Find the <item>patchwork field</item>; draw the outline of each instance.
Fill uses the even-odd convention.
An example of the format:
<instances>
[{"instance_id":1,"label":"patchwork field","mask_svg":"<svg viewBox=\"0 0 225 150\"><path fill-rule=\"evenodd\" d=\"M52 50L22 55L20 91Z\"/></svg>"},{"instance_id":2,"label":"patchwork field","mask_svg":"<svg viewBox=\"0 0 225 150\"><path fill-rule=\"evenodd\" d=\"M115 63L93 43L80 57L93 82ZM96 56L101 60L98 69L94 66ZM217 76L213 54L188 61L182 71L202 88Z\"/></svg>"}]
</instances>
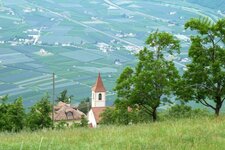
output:
<instances>
[{"instance_id":1,"label":"patchwork field","mask_svg":"<svg viewBox=\"0 0 225 150\"><path fill-rule=\"evenodd\" d=\"M56 74L56 95L66 88L74 96L72 103L77 103L82 99L90 96L90 88L94 83L98 72L101 72L107 91L108 106L113 103L115 97L113 89L116 79L125 66L135 66L136 60L134 54L143 48L145 40L151 32L157 29L170 32L179 38L182 42L182 50L181 55L176 56L175 63L178 69L182 72L186 63L191 62L187 57L187 52L190 42L189 37L192 33L184 30L183 25L190 17L201 17L208 16L213 21L225 16L223 8L209 7L205 4L203 6L180 0L176 1L156 0L152 1L140 0L129 1L109 0L75 1L71 0L64 1L60 0L37 0L39 1L25 0L16 1L10 0L0 0L0 95L10 94L11 100L23 95L26 107L31 105L47 92L51 97L52 91L52 72Z\"/></svg>"}]
</instances>

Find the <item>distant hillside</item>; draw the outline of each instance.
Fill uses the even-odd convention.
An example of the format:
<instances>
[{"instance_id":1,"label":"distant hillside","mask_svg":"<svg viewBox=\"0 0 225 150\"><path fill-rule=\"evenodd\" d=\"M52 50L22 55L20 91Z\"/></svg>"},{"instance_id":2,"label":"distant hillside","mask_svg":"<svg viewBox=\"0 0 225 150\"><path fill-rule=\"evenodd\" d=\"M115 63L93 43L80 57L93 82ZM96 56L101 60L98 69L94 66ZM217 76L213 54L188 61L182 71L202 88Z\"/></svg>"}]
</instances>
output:
<instances>
[{"instance_id":1,"label":"distant hillside","mask_svg":"<svg viewBox=\"0 0 225 150\"><path fill-rule=\"evenodd\" d=\"M33 133L29 132L24 132L16 134L0 133L0 150L23 149L42 149L58 149L62 150L65 149L84 150L88 149L93 150L100 149L121 150L128 150L132 149L139 150L148 150L152 149L161 150L179 150L186 149L219 150L225 150L225 117L217 118L212 118L190 119L183 119L176 121L166 121L148 124L144 124L125 126L107 126L94 129L79 128L75 129L70 129L51 131L44 130Z\"/></svg>"},{"instance_id":2,"label":"distant hillside","mask_svg":"<svg viewBox=\"0 0 225 150\"><path fill-rule=\"evenodd\" d=\"M212 8L218 10L225 11L225 0L186 0L189 2L198 4L205 7Z\"/></svg>"}]
</instances>

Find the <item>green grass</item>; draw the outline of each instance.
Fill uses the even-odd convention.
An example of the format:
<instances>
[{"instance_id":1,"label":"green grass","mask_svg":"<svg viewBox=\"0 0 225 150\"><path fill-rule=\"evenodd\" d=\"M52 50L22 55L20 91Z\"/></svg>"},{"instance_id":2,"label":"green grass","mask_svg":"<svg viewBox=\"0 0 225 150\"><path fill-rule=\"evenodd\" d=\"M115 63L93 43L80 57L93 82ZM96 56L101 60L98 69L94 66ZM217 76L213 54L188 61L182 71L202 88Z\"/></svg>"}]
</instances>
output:
<instances>
[{"instance_id":1,"label":"green grass","mask_svg":"<svg viewBox=\"0 0 225 150\"><path fill-rule=\"evenodd\" d=\"M8 150L27 149L32 149L30 150L41 149L45 150L48 149L85 149L83 150L91 149L95 150L116 149L151 149L162 150L166 149L170 150L183 150L198 149L203 150L210 149L216 150L218 149L225 150L225 117L215 118L206 117L201 119L183 119L175 121L164 121L155 123L124 126L105 126L95 129L78 128L74 129L56 130L52 131L44 130L36 132L23 132L15 134L11 133L0 133L0 149Z\"/></svg>"}]
</instances>

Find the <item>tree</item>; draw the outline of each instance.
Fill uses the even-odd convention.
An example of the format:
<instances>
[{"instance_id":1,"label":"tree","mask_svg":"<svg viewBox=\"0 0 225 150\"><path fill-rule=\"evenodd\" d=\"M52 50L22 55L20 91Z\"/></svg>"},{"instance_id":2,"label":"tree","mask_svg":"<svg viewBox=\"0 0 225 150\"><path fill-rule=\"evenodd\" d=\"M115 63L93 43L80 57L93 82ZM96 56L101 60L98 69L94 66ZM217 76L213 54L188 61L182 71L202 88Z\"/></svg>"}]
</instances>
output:
<instances>
[{"instance_id":1,"label":"tree","mask_svg":"<svg viewBox=\"0 0 225 150\"><path fill-rule=\"evenodd\" d=\"M59 101L66 103L70 103L72 98L73 98L73 95L69 96L68 95L67 96L68 92L67 90L63 90L60 94L59 98L58 96L57 98L57 102L61 102Z\"/></svg>"},{"instance_id":2,"label":"tree","mask_svg":"<svg viewBox=\"0 0 225 150\"><path fill-rule=\"evenodd\" d=\"M10 103L6 104L7 99L8 101L8 96L5 96L1 98L2 103L0 106L0 130L3 131L13 131L17 132L23 129L25 124L24 125L26 115L25 112L23 105L23 99L20 97L16 99L13 103Z\"/></svg>"},{"instance_id":3,"label":"tree","mask_svg":"<svg viewBox=\"0 0 225 150\"><path fill-rule=\"evenodd\" d=\"M80 126L83 127L88 127L88 122L87 118L83 115L81 117L81 122Z\"/></svg>"},{"instance_id":4,"label":"tree","mask_svg":"<svg viewBox=\"0 0 225 150\"><path fill-rule=\"evenodd\" d=\"M42 129L44 128L48 128L52 127L52 120L50 116L50 115L52 111L52 107L49 100L49 95L45 96L38 102L33 106L32 105L31 110L28 115L27 119L27 123L28 127L32 130Z\"/></svg>"},{"instance_id":5,"label":"tree","mask_svg":"<svg viewBox=\"0 0 225 150\"><path fill-rule=\"evenodd\" d=\"M84 99L79 103L78 108L79 110L86 114L87 114L91 107L90 98L88 97Z\"/></svg>"},{"instance_id":6,"label":"tree","mask_svg":"<svg viewBox=\"0 0 225 150\"><path fill-rule=\"evenodd\" d=\"M23 101L22 97L18 97L20 98L17 98L13 104L12 103L8 109L9 121L12 126L12 130L16 131L17 132L23 129L25 125L25 120L26 116L24 107L23 106Z\"/></svg>"},{"instance_id":7,"label":"tree","mask_svg":"<svg viewBox=\"0 0 225 150\"><path fill-rule=\"evenodd\" d=\"M163 102L167 100L166 95L172 94L173 88L175 84L179 79L179 75L177 70L175 67L173 62L165 60L163 53L167 52L172 55L175 51L179 53L180 49L179 41L170 34L165 32L160 32L156 31L149 36L146 42L150 47L155 47L155 53L145 48L139 52L137 56L139 61L135 69L128 67L124 69L124 70L118 79L115 90L117 92L118 100L127 101L128 105L134 107L138 107L138 109L144 109L151 117L154 122L157 118L157 109Z\"/></svg>"},{"instance_id":8,"label":"tree","mask_svg":"<svg viewBox=\"0 0 225 150\"><path fill-rule=\"evenodd\" d=\"M114 107L110 108L106 108L106 109L101 115L101 124L111 124L124 125L140 123L147 122L149 121L149 113L148 115L143 109L139 109L136 107L130 108L127 102L127 101L120 100L116 100L115 103Z\"/></svg>"},{"instance_id":9,"label":"tree","mask_svg":"<svg viewBox=\"0 0 225 150\"><path fill-rule=\"evenodd\" d=\"M111 108L109 107L107 108L106 108L104 112L101 113L101 119L100 123L103 124L109 125L110 124L116 124L116 120L117 116L115 116L116 112L114 109L115 108Z\"/></svg>"},{"instance_id":10,"label":"tree","mask_svg":"<svg viewBox=\"0 0 225 150\"><path fill-rule=\"evenodd\" d=\"M8 105L5 104L5 103L8 98L5 96L0 98L1 102L0 107L0 127L1 131L7 130L6 129L5 125L7 125L6 121L8 120L6 115L7 113L7 109Z\"/></svg>"},{"instance_id":11,"label":"tree","mask_svg":"<svg viewBox=\"0 0 225 150\"><path fill-rule=\"evenodd\" d=\"M178 86L177 95L183 100L187 101L194 100L194 101L212 109L215 111L216 116L219 116L220 110L222 106L225 99L225 47L224 49L225 41L225 19L218 20L215 24L206 18L201 18L199 19L190 19L185 25L185 29L189 29L193 31L197 32L197 35L191 37L191 45L189 49L189 56L192 60L191 64L187 64L187 71L185 71L181 80Z\"/></svg>"}]
</instances>

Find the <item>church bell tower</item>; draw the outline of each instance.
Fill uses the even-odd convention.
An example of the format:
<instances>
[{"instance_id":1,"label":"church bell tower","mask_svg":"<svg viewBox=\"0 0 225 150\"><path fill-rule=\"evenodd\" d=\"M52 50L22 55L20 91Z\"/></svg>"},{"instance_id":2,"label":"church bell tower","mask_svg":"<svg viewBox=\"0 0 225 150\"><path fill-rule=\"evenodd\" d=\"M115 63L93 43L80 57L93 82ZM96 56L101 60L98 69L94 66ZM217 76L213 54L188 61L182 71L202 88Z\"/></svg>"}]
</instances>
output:
<instances>
[{"instance_id":1,"label":"church bell tower","mask_svg":"<svg viewBox=\"0 0 225 150\"><path fill-rule=\"evenodd\" d=\"M91 101L92 108L97 107L105 107L106 105L106 90L102 81L100 73L99 72L98 77L95 84L92 88L92 103Z\"/></svg>"}]
</instances>

